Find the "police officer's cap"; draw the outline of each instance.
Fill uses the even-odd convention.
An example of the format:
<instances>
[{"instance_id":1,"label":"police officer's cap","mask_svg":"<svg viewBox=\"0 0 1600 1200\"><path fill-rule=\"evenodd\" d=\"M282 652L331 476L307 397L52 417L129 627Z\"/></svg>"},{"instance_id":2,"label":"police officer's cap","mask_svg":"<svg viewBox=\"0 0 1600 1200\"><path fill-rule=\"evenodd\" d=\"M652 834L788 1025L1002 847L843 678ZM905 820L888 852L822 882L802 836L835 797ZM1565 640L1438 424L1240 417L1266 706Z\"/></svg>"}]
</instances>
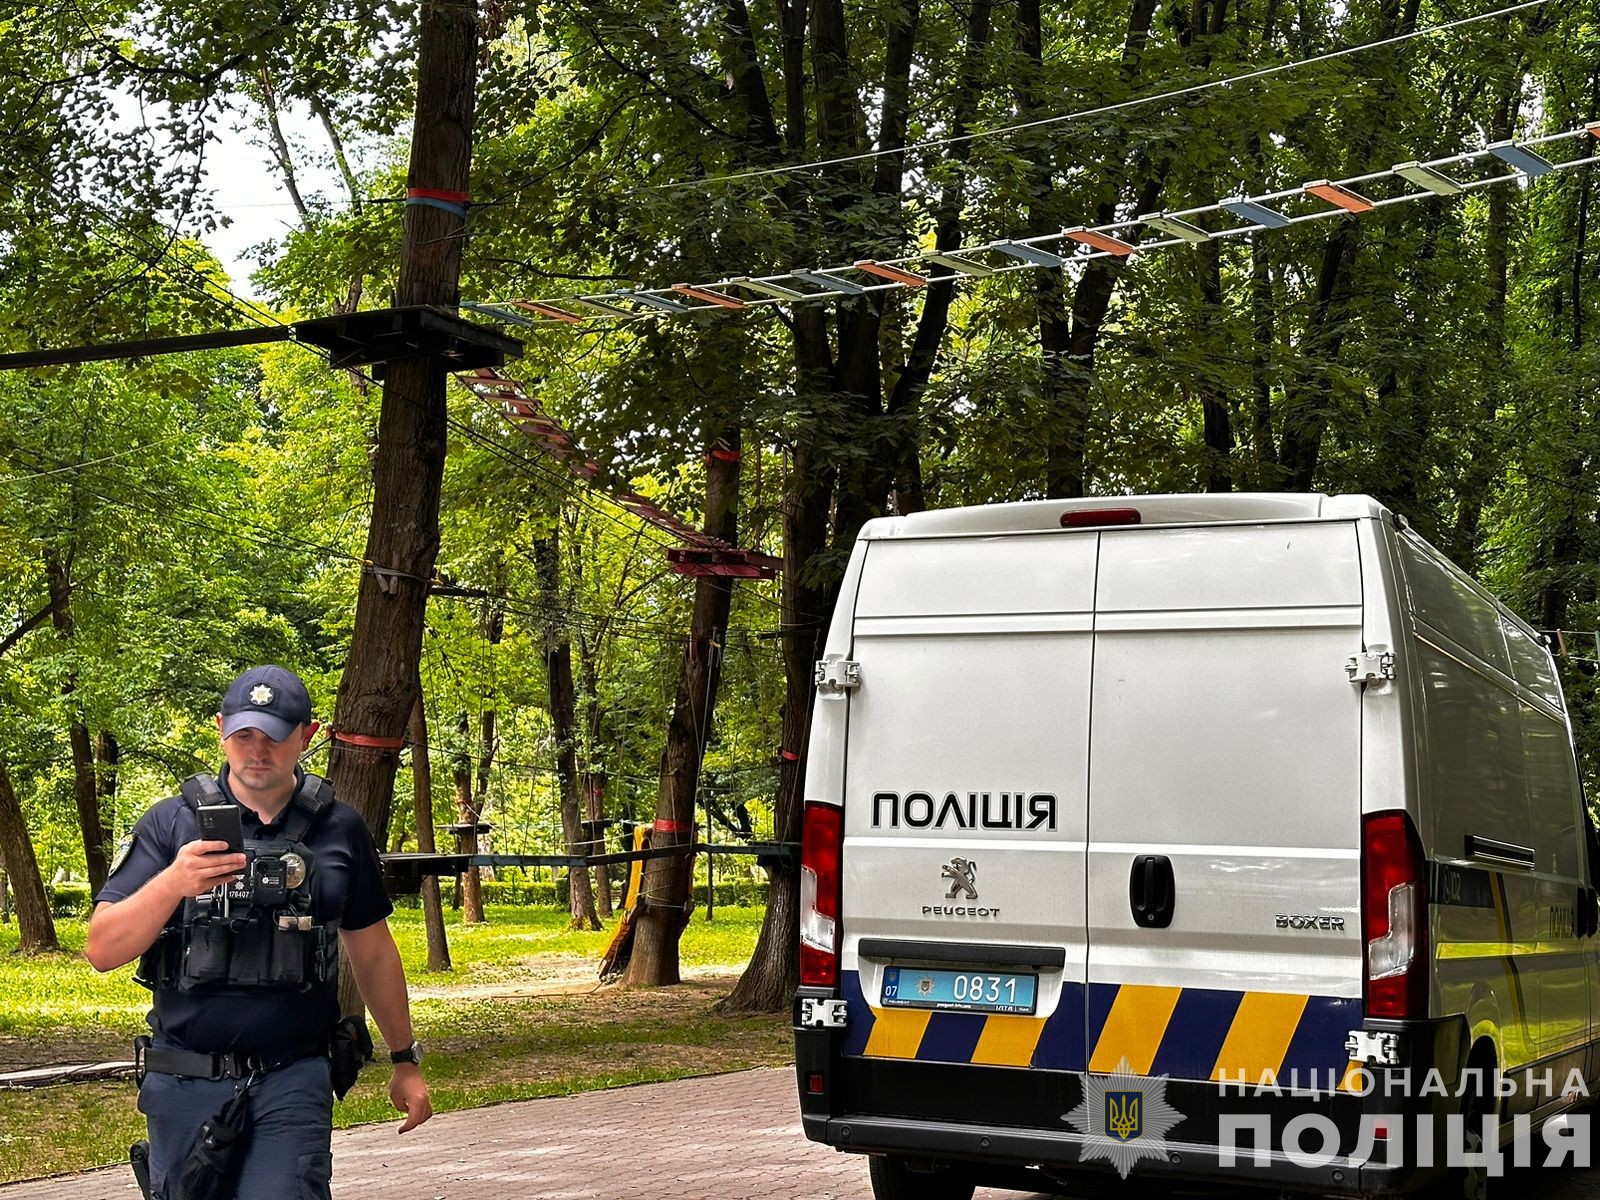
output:
<instances>
[{"instance_id":1,"label":"police officer's cap","mask_svg":"<svg viewBox=\"0 0 1600 1200\"><path fill-rule=\"evenodd\" d=\"M257 728L274 741L283 742L299 726L311 722L312 710L307 689L299 677L287 669L274 665L263 665L246 671L235 679L226 692L221 711L223 737L227 738L241 729Z\"/></svg>"}]
</instances>

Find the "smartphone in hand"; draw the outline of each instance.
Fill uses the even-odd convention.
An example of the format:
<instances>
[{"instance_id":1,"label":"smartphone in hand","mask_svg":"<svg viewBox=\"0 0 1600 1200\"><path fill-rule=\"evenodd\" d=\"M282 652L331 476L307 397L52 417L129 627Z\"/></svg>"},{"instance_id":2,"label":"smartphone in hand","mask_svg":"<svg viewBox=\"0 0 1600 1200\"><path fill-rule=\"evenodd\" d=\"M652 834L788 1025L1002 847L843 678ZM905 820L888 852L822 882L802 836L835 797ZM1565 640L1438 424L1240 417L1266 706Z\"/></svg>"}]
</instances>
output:
<instances>
[{"instance_id":1,"label":"smartphone in hand","mask_svg":"<svg viewBox=\"0 0 1600 1200\"><path fill-rule=\"evenodd\" d=\"M228 852L238 853L243 851L243 837L240 811L236 804L201 805L196 809L200 838L207 841L225 841L228 845Z\"/></svg>"}]
</instances>

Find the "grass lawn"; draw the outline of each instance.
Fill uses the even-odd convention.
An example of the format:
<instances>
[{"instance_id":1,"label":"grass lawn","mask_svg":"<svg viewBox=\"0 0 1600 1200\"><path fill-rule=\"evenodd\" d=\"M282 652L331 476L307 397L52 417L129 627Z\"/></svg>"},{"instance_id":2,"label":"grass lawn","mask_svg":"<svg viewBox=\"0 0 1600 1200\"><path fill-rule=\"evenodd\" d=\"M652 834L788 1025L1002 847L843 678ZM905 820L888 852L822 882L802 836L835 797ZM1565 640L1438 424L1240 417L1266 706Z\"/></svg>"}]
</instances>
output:
<instances>
[{"instance_id":1,"label":"grass lawn","mask_svg":"<svg viewBox=\"0 0 1600 1200\"><path fill-rule=\"evenodd\" d=\"M761 923L761 909L719 907L714 923L697 916L685 932L681 953L688 982L677 988L636 991L608 988L584 994L595 985L594 965L611 934L568 931L565 913L544 908L491 907L483 927L448 926L454 971L431 975L423 971L425 944L420 911L402 910L391 921L412 986L414 1024L428 1051L426 1070L436 1111L789 1061L792 1049L787 1015L728 1018L711 1011L748 959ZM146 992L131 981L131 967L98 976L80 956L85 923L60 921L57 928L67 953L23 958L15 954L15 927L0 927L0 1067L127 1058L132 1037L145 1030ZM6 1119L0 1123L0 1183L121 1161L143 1127L131 1082L68 1084L5 1095ZM339 1126L395 1118L387 1099L388 1066L385 1061L369 1068L350 1097L334 1107Z\"/></svg>"}]
</instances>

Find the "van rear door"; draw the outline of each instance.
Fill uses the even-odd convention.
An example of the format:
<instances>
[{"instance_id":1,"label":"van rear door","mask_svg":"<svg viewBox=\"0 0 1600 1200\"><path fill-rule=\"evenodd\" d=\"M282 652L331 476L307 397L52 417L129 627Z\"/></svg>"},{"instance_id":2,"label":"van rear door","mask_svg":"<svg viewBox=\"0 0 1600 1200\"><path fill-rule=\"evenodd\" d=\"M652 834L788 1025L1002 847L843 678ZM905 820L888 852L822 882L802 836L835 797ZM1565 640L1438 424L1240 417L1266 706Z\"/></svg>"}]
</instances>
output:
<instances>
[{"instance_id":1,"label":"van rear door","mask_svg":"<svg viewBox=\"0 0 1600 1200\"><path fill-rule=\"evenodd\" d=\"M1138 527L1104 531L1099 554L1087 823L1088 933L1086 1040L1089 1071L1112 1072L1125 1060L1132 1072L1193 1080L1247 1079L1254 1085L1268 1070L1288 1085L1335 1087L1347 1063L1344 1037L1360 1024L1363 961L1360 923L1361 691L1346 674L1345 661L1361 650L1362 584L1354 523L1322 522L1182 528Z\"/></svg>"},{"instance_id":2,"label":"van rear door","mask_svg":"<svg viewBox=\"0 0 1600 1200\"><path fill-rule=\"evenodd\" d=\"M854 608L853 651L862 682L849 701L841 923L844 939L842 988L853 1003L846 1055L1063 1069L1082 1069L1085 896L1084 852L1096 533L886 539L869 542Z\"/></svg>"}]
</instances>

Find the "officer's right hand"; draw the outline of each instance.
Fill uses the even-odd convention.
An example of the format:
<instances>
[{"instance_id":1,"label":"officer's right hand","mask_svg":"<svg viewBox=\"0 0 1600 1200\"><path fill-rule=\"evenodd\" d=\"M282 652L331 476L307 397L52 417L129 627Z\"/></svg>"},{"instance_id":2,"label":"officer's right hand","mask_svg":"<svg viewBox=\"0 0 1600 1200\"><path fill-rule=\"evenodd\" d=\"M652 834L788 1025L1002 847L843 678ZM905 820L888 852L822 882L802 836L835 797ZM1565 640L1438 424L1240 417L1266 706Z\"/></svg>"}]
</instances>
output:
<instances>
[{"instance_id":1,"label":"officer's right hand","mask_svg":"<svg viewBox=\"0 0 1600 1200\"><path fill-rule=\"evenodd\" d=\"M184 896L201 896L230 879L243 873L246 863L244 854L236 852L228 853L228 842L219 840L194 840L182 846L168 871Z\"/></svg>"}]
</instances>

